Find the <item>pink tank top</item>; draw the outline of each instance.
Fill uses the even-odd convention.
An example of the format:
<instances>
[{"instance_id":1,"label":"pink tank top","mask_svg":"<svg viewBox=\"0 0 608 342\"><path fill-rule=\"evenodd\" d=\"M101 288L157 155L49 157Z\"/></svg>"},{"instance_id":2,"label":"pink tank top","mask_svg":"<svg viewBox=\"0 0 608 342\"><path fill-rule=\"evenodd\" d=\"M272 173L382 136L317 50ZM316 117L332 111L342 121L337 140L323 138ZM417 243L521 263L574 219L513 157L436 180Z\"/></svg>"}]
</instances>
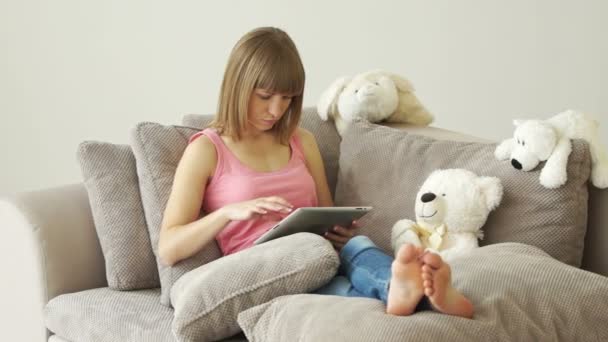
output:
<instances>
[{"instance_id":1,"label":"pink tank top","mask_svg":"<svg viewBox=\"0 0 608 342\"><path fill-rule=\"evenodd\" d=\"M287 165L280 170L269 172L258 172L241 163L227 147L215 130L208 128L195 134L190 139L190 143L202 135L206 136L214 143L217 153L217 164L214 174L207 183L202 207L205 213L210 213L226 205L262 197L273 196L279 196L284 198L296 208L303 207L313 207L318 205L315 182L307 168L299 137L295 133L290 140L291 156ZM275 217L270 219L262 217L244 221L232 221L215 237L224 256L252 246L255 240L278 222L279 218Z\"/></svg>"}]
</instances>

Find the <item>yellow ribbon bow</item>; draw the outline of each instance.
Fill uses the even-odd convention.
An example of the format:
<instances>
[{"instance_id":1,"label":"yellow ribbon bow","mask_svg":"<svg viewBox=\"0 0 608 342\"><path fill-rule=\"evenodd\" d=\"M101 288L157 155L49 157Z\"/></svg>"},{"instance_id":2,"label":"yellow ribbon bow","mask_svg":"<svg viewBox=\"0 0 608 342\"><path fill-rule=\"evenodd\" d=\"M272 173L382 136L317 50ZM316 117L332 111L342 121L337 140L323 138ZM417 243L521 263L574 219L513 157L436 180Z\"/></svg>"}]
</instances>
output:
<instances>
[{"instance_id":1,"label":"yellow ribbon bow","mask_svg":"<svg viewBox=\"0 0 608 342\"><path fill-rule=\"evenodd\" d=\"M430 230L418 224L413 224L412 228L416 233L420 239L423 244L436 250L440 250L443 241L443 237L447 231L447 228L445 224L443 224Z\"/></svg>"}]
</instances>

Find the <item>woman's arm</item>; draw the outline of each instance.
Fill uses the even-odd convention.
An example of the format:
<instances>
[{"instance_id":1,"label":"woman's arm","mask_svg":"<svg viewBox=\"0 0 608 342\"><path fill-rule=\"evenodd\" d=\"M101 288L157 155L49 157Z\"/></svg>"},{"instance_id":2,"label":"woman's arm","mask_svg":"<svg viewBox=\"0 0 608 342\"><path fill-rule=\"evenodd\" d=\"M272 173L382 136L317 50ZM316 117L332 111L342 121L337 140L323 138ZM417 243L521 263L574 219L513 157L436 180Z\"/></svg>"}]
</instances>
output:
<instances>
[{"instance_id":1,"label":"woman's arm","mask_svg":"<svg viewBox=\"0 0 608 342\"><path fill-rule=\"evenodd\" d=\"M229 204L199 219L200 211L203 201L207 182L217 164L217 156L214 144L205 136L202 136L188 145L176 170L172 190L165 211L159 239L159 255L162 262L167 265L172 265L195 254L207 245L231 221L249 220L255 217L280 213L285 214L291 212L293 206L282 197L274 196L258 198L247 201Z\"/></svg>"},{"instance_id":2,"label":"woman's arm","mask_svg":"<svg viewBox=\"0 0 608 342\"><path fill-rule=\"evenodd\" d=\"M333 202L327 181L323 161L317 144L314 135L310 132L302 128L299 128L300 139L302 143L308 169L315 181L318 198L319 206L334 206ZM325 236L334 246L338 251L355 235L358 227L354 221L349 228L338 226L334 226L331 232L326 233Z\"/></svg>"},{"instance_id":3,"label":"woman's arm","mask_svg":"<svg viewBox=\"0 0 608 342\"><path fill-rule=\"evenodd\" d=\"M298 133L302 144L308 170L311 174L315 182L319 206L324 206L329 207L334 205L329 188L325 172L324 164L317 144L314 135L306 129L299 128Z\"/></svg>"},{"instance_id":4,"label":"woman's arm","mask_svg":"<svg viewBox=\"0 0 608 342\"><path fill-rule=\"evenodd\" d=\"M158 250L161 261L167 265L172 265L195 254L210 242L225 227L229 220L220 209L199 219L200 213L207 181L211 175L217 163L217 154L213 144L206 136L202 136L187 146L177 167L170 196L167 203L161 227Z\"/></svg>"}]
</instances>

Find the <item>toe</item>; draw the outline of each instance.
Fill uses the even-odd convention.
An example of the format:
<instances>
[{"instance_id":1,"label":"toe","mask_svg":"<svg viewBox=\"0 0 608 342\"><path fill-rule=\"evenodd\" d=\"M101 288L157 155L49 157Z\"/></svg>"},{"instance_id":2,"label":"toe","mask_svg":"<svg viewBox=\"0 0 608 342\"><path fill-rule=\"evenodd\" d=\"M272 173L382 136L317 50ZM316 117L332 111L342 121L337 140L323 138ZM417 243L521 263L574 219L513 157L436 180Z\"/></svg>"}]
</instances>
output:
<instances>
[{"instance_id":1,"label":"toe","mask_svg":"<svg viewBox=\"0 0 608 342\"><path fill-rule=\"evenodd\" d=\"M423 256L423 261L425 265L428 265L434 269L439 269L443 264L443 262L441 258L438 254L432 253L428 253Z\"/></svg>"},{"instance_id":2,"label":"toe","mask_svg":"<svg viewBox=\"0 0 608 342\"><path fill-rule=\"evenodd\" d=\"M404 244L399 250L396 257L400 262L404 263L408 263L415 259L417 255L415 246L411 244Z\"/></svg>"}]
</instances>

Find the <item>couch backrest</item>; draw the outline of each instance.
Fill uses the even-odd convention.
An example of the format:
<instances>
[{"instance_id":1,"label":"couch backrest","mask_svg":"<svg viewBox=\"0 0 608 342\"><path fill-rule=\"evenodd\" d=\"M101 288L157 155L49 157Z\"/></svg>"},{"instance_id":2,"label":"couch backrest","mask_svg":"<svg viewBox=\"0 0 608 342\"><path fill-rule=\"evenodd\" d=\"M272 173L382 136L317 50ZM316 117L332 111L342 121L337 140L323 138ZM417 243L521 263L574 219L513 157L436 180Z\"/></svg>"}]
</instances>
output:
<instances>
[{"instance_id":1,"label":"couch backrest","mask_svg":"<svg viewBox=\"0 0 608 342\"><path fill-rule=\"evenodd\" d=\"M608 226L608 190L599 190L590 185L588 223L582 268L608 277ZM334 196L337 182L340 137L331 121L322 121L318 115L314 107L306 107L303 112L301 126L312 132L316 137L325 165L329 186ZM434 127L421 127L402 124L385 124L391 127L401 129L407 132L432 137L437 139L473 142L488 142L488 140L473 136ZM205 116L191 114L184 116L182 123L186 126L197 127L202 127L202 123L206 121Z\"/></svg>"},{"instance_id":2,"label":"couch backrest","mask_svg":"<svg viewBox=\"0 0 608 342\"><path fill-rule=\"evenodd\" d=\"M583 269L607 276L608 274L608 189L601 190L589 185L589 199L588 220L583 259L582 264ZM437 139L477 142L488 142L488 140L451 131L432 127L418 127L401 124L387 124L387 126L401 129L410 133L433 137Z\"/></svg>"}]
</instances>

